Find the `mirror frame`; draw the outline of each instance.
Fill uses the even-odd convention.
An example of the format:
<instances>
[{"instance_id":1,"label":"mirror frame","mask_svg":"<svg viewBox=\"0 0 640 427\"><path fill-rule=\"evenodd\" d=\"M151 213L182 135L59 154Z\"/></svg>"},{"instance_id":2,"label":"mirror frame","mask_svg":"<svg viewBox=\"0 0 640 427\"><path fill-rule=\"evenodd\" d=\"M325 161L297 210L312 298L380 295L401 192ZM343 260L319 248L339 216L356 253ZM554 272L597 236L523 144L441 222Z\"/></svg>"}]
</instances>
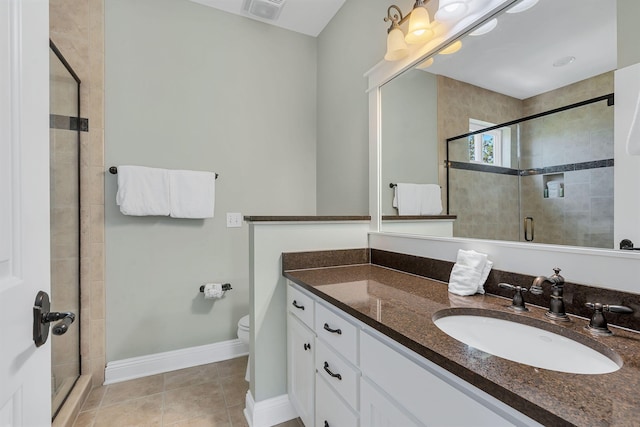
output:
<instances>
[{"instance_id":1,"label":"mirror frame","mask_svg":"<svg viewBox=\"0 0 640 427\"><path fill-rule=\"evenodd\" d=\"M381 232L381 219L382 215L381 196L382 185L381 178L381 89L383 85L399 75L480 26L487 20L503 12L519 0L492 0L482 10L458 23L444 35L411 52L409 56L403 60L395 62L381 61L364 75L368 80L369 120L369 210L371 217L371 242L380 241L382 236L388 236L394 242L399 242L398 247L406 247L408 252L425 255L431 253L433 258L442 258L442 251L432 249L436 247L450 252L456 247L476 248L497 255L506 255L501 264L495 267L508 271L517 271L523 274L539 275L546 272L540 269L552 260L562 259L561 264L573 267L570 281L627 292L638 293L640 286L637 282L640 271L640 254L636 251L627 251L534 243L529 243L474 239L468 238L421 236ZM396 244L388 244L390 251ZM585 264L594 268L584 268ZM635 161L627 160L635 165ZM548 269L554 266L547 265Z\"/></svg>"}]
</instances>

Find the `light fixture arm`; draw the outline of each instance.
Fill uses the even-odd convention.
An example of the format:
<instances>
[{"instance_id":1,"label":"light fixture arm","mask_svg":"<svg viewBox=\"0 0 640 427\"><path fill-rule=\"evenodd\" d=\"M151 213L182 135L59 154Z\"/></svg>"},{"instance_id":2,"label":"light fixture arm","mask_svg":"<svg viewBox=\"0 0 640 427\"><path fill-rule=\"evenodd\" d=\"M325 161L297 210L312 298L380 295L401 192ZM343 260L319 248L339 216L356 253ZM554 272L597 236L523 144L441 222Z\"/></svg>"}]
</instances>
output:
<instances>
[{"instance_id":1,"label":"light fixture arm","mask_svg":"<svg viewBox=\"0 0 640 427\"><path fill-rule=\"evenodd\" d=\"M388 30L388 33L392 31L395 28L400 26L406 20L398 6L394 5L390 5L387 12L387 17L384 18L384 21L387 22L391 21L391 25ZM398 13L392 13L392 9L396 9L394 10Z\"/></svg>"},{"instance_id":2,"label":"light fixture arm","mask_svg":"<svg viewBox=\"0 0 640 427\"><path fill-rule=\"evenodd\" d=\"M391 5L388 9L387 15L384 19L385 23L391 21L391 25L388 30L389 33L393 28L398 27L405 23L411 16L411 11L405 17L397 5ZM416 0L412 10L418 7L426 7L426 3L430 0ZM398 12L392 15L391 9L396 9L394 10Z\"/></svg>"}]
</instances>

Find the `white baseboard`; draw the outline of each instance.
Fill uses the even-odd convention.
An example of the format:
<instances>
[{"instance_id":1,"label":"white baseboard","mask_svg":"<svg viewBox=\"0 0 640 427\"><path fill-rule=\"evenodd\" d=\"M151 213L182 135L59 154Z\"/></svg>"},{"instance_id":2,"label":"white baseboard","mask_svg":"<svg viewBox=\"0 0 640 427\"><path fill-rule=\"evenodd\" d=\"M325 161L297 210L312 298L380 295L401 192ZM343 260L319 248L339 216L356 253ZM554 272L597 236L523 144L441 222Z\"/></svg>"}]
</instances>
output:
<instances>
[{"instance_id":1,"label":"white baseboard","mask_svg":"<svg viewBox=\"0 0 640 427\"><path fill-rule=\"evenodd\" d=\"M246 406L244 410L244 414L249 426L250 427L268 427L276 425L298 417L298 415L291 403L287 394L264 400L255 402L249 390L246 395Z\"/></svg>"},{"instance_id":2,"label":"white baseboard","mask_svg":"<svg viewBox=\"0 0 640 427\"><path fill-rule=\"evenodd\" d=\"M154 354L109 362L105 370L105 385L166 372L235 358L249 354L249 346L237 339L217 343Z\"/></svg>"}]
</instances>

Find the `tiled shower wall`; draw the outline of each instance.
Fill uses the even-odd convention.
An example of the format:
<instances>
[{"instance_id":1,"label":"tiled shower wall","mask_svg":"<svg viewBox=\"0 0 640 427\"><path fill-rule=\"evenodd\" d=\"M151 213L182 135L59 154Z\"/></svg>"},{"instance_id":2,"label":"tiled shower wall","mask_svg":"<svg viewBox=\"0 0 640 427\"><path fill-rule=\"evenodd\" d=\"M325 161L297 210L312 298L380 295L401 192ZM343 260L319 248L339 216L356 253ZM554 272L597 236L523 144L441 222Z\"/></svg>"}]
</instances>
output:
<instances>
[{"instance_id":1,"label":"tiled shower wall","mask_svg":"<svg viewBox=\"0 0 640 427\"><path fill-rule=\"evenodd\" d=\"M544 175L523 176L521 183L522 216L534 217L535 223L535 242L607 248L613 248L613 166L561 172L550 175L563 182L563 197L544 198ZM527 122L521 128L521 169L564 165L568 168L580 163L612 159L614 154L613 108L603 101ZM525 114L530 115L611 93L614 89L614 77L612 71L523 101Z\"/></svg>"},{"instance_id":2,"label":"tiled shower wall","mask_svg":"<svg viewBox=\"0 0 640 427\"><path fill-rule=\"evenodd\" d=\"M458 216L454 224L454 236L506 240L518 240L519 206L510 195L517 195L518 181L516 176L463 170L450 170L450 213ZM439 156L442 166L445 158L446 139L469 132L469 118L494 123L502 123L517 119L523 116L521 100L442 76L438 76L438 137L441 149ZM440 183L446 183L446 170L441 166ZM463 148L467 146L465 138L459 145Z\"/></svg>"},{"instance_id":3,"label":"tiled shower wall","mask_svg":"<svg viewBox=\"0 0 640 427\"><path fill-rule=\"evenodd\" d=\"M564 196L560 198L544 198L544 175L522 176L521 185L522 214L518 208L518 176L457 169L450 169L450 213L459 216L454 223L454 236L518 241L520 239L521 217L530 216L535 219L535 242L613 248L613 166L562 173ZM613 108L606 106L606 101L532 121L521 127L521 169L557 165L573 165L579 163L613 158ZM439 120L439 140L468 132L468 119L473 118L495 123L499 123L549 110L613 92L613 72L605 74L521 101L446 78L439 78L439 115L447 119ZM454 149L456 144L451 145L450 159L463 161L466 139L458 143L462 151ZM501 107L487 107L480 100L484 98L488 102L497 102ZM513 163L512 168L518 169L518 165Z\"/></svg>"},{"instance_id":4,"label":"tiled shower wall","mask_svg":"<svg viewBox=\"0 0 640 427\"><path fill-rule=\"evenodd\" d=\"M104 277L104 156L104 4L104 0L50 0L50 36L82 81L81 88L81 116L89 119L89 132L82 132L80 165L81 187L80 201L81 205L81 271L80 350L82 361L82 374L91 374L94 387L104 382L105 352L105 300Z\"/></svg>"}]
</instances>

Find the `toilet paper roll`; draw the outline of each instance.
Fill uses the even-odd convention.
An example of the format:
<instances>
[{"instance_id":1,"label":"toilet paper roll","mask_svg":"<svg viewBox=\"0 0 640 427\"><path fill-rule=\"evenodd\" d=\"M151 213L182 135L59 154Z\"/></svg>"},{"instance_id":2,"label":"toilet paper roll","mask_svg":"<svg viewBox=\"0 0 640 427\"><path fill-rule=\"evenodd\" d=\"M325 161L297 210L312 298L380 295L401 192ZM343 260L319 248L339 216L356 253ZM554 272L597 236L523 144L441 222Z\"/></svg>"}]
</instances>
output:
<instances>
[{"instance_id":1,"label":"toilet paper roll","mask_svg":"<svg viewBox=\"0 0 640 427\"><path fill-rule=\"evenodd\" d=\"M207 299L216 299L221 298L224 294L225 291L222 290L222 284L220 283L208 283L204 285L204 298Z\"/></svg>"}]
</instances>

